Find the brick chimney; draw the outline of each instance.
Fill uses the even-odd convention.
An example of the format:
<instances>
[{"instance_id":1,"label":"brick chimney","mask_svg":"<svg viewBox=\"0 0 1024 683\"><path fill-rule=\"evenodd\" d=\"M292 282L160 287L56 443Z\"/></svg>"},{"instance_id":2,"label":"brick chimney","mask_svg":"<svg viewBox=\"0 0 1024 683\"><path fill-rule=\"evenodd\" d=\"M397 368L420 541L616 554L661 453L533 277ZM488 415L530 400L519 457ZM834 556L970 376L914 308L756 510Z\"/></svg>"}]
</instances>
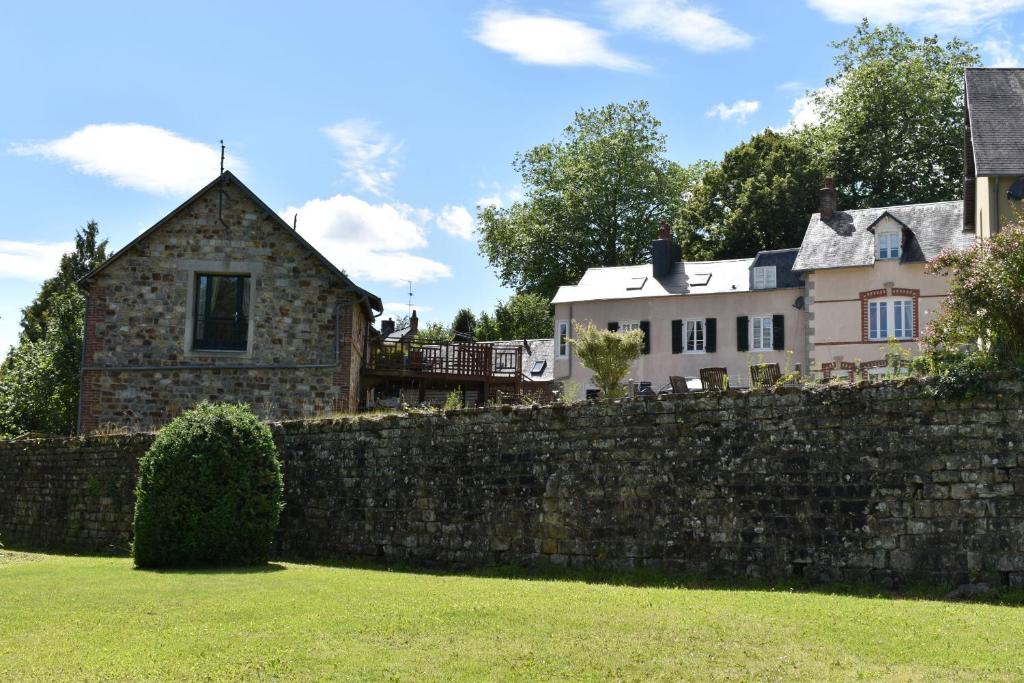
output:
<instances>
[{"instance_id":1,"label":"brick chimney","mask_svg":"<svg viewBox=\"0 0 1024 683\"><path fill-rule=\"evenodd\" d=\"M674 241L669 225L663 221L660 226L658 239L654 240L651 247L652 269L653 277L657 279L665 277L671 274L674 264L681 259L681 248Z\"/></svg>"},{"instance_id":2,"label":"brick chimney","mask_svg":"<svg viewBox=\"0 0 1024 683\"><path fill-rule=\"evenodd\" d=\"M825 186L819 192L819 206L820 220L825 221L830 220L837 209L837 205L836 192L833 178L829 177L825 179Z\"/></svg>"},{"instance_id":3,"label":"brick chimney","mask_svg":"<svg viewBox=\"0 0 1024 683\"><path fill-rule=\"evenodd\" d=\"M409 326L410 334L415 335L418 331L418 320L417 313L414 309L409 320Z\"/></svg>"},{"instance_id":4,"label":"brick chimney","mask_svg":"<svg viewBox=\"0 0 1024 683\"><path fill-rule=\"evenodd\" d=\"M395 331L395 321L391 318L381 321L380 329L382 336L387 336Z\"/></svg>"}]
</instances>

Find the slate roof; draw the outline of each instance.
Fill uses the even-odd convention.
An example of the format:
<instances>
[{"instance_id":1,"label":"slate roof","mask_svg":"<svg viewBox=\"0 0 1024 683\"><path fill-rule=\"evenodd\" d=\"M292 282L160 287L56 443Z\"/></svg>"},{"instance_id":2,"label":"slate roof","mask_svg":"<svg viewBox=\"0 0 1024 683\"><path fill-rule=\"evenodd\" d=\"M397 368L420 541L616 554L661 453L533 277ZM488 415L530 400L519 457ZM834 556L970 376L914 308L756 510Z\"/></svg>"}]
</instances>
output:
<instances>
[{"instance_id":1,"label":"slate roof","mask_svg":"<svg viewBox=\"0 0 1024 683\"><path fill-rule=\"evenodd\" d=\"M976 176L1015 175L1024 175L1024 68L970 68L965 71L965 92L971 145L973 153Z\"/></svg>"},{"instance_id":2,"label":"slate roof","mask_svg":"<svg viewBox=\"0 0 1024 683\"><path fill-rule=\"evenodd\" d=\"M804 287L803 277L798 273L793 272L792 268L799 251L798 248L762 251L757 254L750 270L757 267L776 266L776 288Z\"/></svg>"},{"instance_id":3,"label":"slate roof","mask_svg":"<svg viewBox=\"0 0 1024 683\"><path fill-rule=\"evenodd\" d=\"M521 369L524 381L541 382L546 382L554 380L554 342L553 338L479 342L479 344L489 344L499 348L512 348L519 347L523 348ZM531 371L536 361L544 361L544 367L541 373L534 376Z\"/></svg>"},{"instance_id":4,"label":"slate roof","mask_svg":"<svg viewBox=\"0 0 1024 683\"><path fill-rule=\"evenodd\" d=\"M931 261L945 248L966 248L975 242L974 233L965 233L962 228L963 206L961 201L942 202L844 211L836 212L829 221L822 221L817 213L812 215L793 268L798 271L873 265L875 260L875 248L874 233L869 229L881 218L887 214L903 225L911 234L904 248L903 261Z\"/></svg>"}]
</instances>

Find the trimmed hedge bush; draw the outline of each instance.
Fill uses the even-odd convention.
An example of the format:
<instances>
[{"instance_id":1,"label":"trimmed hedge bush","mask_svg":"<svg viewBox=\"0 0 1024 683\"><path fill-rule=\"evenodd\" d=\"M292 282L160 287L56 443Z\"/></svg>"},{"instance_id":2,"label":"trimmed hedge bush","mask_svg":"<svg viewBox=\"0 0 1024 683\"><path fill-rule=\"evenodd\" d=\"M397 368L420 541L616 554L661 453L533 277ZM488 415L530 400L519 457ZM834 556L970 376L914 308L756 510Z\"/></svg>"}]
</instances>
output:
<instances>
[{"instance_id":1,"label":"trimmed hedge bush","mask_svg":"<svg viewBox=\"0 0 1024 683\"><path fill-rule=\"evenodd\" d=\"M166 567L219 564L246 565L266 563L283 504L283 482L279 457L269 429L245 406L204 403L183 414L163 428L141 460L134 520L133 556L137 567Z\"/></svg>"}]
</instances>

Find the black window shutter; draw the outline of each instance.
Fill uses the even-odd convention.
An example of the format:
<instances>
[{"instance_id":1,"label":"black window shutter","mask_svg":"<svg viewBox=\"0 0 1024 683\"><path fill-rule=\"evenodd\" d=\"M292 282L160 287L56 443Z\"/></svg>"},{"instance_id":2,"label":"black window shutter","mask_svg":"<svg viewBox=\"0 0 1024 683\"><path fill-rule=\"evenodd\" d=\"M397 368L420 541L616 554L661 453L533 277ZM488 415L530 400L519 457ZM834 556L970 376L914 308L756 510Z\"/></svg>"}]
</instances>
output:
<instances>
[{"instance_id":1,"label":"black window shutter","mask_svg":"<svg viewBox=\"0 0 1024 683\"><path fill-rule=\"evenodd\" d=\"M677 354L682 353L683 347L683 337L682 320L673 320L671 323L671 349L673 354Z\"/></svg>"},{"instance_id":2,"label":"black window shutter","mask_svg":"<svg viewBox=\"0 0 1024 683\"><path fill-rule=\"evenodd\" d=\"M736 320L737 322L737 350L741 352L745 352L749 350L749 316L738 316Z\"/></svg>"},{"instance_id":3,"label":"black window shutter","mask_svg":"<svg viewBox=\"0 0 1024 683\"><path fill-rule=\"evenodd\" d=\"M705 321L705 351L709 353L714 353L717 349L716 340L717 342L717 326L715 318L707 318Z\"/></svg>"},{"instance_id":4,"label":"black window shutter","mask_svg":"<svg viewBox=\"0 0 1024 683\"><path fill-rule=\"evenodd\" d=\"M772 325L773 347L774 350L785 350L785 335L784 326L785 316L780 314L772 316Z\"/></svg>"},{"instance_id":5,"label":"black window shutter","mask_svg":"<svg viewBox=\"0 0 1024 683\"><path fill-rule=\"evenodd\" d=\"M607 323L607 329L612 332L617 332L619 329L619 323L614 321Z\"/></svg>"},{"instance_id":6,"label":"black window shutter","mask_svg":"<svg viewBox=\"0 0 1024 683\"><path fill-rule=\"evenodd\" d=\"M642 352L644 354L650 354L650 325L649 321L640 321L639 324L640 329L644 336Z\"/></svg>"}]
</instances>

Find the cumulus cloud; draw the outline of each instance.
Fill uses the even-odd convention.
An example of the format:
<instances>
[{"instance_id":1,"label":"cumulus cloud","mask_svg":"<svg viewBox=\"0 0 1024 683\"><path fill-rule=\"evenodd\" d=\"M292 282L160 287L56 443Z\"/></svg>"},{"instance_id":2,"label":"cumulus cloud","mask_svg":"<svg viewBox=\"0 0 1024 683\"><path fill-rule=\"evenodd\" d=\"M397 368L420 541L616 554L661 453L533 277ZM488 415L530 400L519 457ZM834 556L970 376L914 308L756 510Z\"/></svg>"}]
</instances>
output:
<instances>
[{"instance_id":1,"label":"cumulus cloud","mask_svg":"<svg viewBox=\"0 0 1024 683\"><path fill-rule=\"evenodd\" d=\"M106 177L118 185L156 194L178 195L193 193L216 177L220 163L219 148L185 138L165 129L136 123L104 123L87 125L66 137L44 142L16 143L9 148L12 153L23 156L35 156L66 163L79 172ZM236 157L227 154L226 163L229 168L241 171L245 165Z\"/></svg>"},{"instance_id":2,"label":"cumulus cloud","mask_svg":"<svg viewBox=\"0 0 1024 683\"><path fill-rule=\"evenodd\" d=\"M290 224L294 215L299 214L298 227L300 234L337 266L355 279L400 284L405 280L424 282L452 276L448 265L410 252L428 246L423 224L432 217L429 211L398 203L372 204L352 195L336 195L325 199L315 198L298 207L290 206L279 214Z\"/></svg>"},{"instance_id":3,"label":"cumulus cloud","mask_svg":"<svg viewBox=\"0 0 1024 683\"><path fill-rule=\"evenodd\" d=\"M985 64L990 67L1003 68L1018 67L1022 64L1019 56L1020 50L1014 46L1010 40L996 39L990 39L982 43L982 50L988 57Z\"/></svg>"},{"instance_id":4,"label":"cumulus cloud","mask_svg":"<svg viewBox=\"0 0 1024 683\"><path fill-rule=\"evenodd\" d=\"M760 102L755 100L738 100L731 104L719 103L706 113L706 116L710 118L719 118L722 120L735 120L740 123L745 122L749 116L757 111L760 107Z\"/></svg>"},{"instance_id":5,"label":"cumulus cloud","mask_svg":"<svg viewBox=\"0 0 1024 683\"><path fill-rule=\"evenodd\" d=\"M853 3L848 0L808 0L808 6L824 13L830 20L843 23L858 23L864 16L876 23L912 24L946 28L967 28L987 23L1005 14L1024 8L1024 0L973 0L969 2L962 0L863 0Z\"/></svg>"},{"instance_id":6,"label":"cumulus cloud","mask_svg":"<svg viewBox=\"0 0 1024 683\"><path fill-rule=\"evenodd\" d=\"M532 64L556 66L594 66L615 70L639 70L647 67L625 55L615 52L606 43L606 33L580 22L546 15L534 15L501 10L494 10L481 13L474 39L491 49L511 55L520 62Z\"/></svg>"},{"instance_id":7,"label":"cumulus cloud","mask_svg":"<svg viewBox=\"0 0 1024 683\"><path fill-rule=\"evenodd\" d=\"M695 7L684 0L605 0L604 4L613 14L613 23L619 28L639 31L662 40L673 42L698 52L706 52L745 47L751 44L753 37L704 9Z\"/></svg>"},{"instance_id":8,"label":"cumulus cloud","mask_svg":"<svg viewBox=\"0 0 1024 683\"><path fill-rule=\"evenodd\" d=\"M324 132L337 146L341 154L340 164L345 170L346 176L353 180L360 188L378 196L386 195L390 190L397 174L398 156L401 144L390 135L381 131L377 123L358 118L344 121L325 128Z\"/></svg>"},{"instance_id":9,"label":"cumulus cloud","mask_svg":"<svg viewBox=\"0 0 1024 683\"><path fill-rule=\"evenodd\" d=\"M480 197L476 201L476 206L482 208L492 206L500 208L516 202L522 199L524 195L521 186L517 186L510 188L505 188L499 183L494 181L488 182L481 181L479 184L481 189L488 193Z\"/></svg>"},{"instance_id":10,"label":"cumulus cloud","mask_svg":"<svg viewBox=\"0 0 1024 683\"><path fill-rule=\"evenodd\" d=\"M468 240L473 238L475 227L473 217L465 207L458 205L445 205L436 218L436 223L439 228L451 235Z\"/></svg>"},{"instance_id":11,"label":"cumulus cloud","mask_svg":"<svg viewBox=\"0 0 1024 683\"><path fill-rule=\"evenodd\" d=\"M19 279L33 281L38 281L56 272L62 256L75 248L72 242L57 242L53 243L0 240L0 279Z\"/></svg>"}]
</instances>

